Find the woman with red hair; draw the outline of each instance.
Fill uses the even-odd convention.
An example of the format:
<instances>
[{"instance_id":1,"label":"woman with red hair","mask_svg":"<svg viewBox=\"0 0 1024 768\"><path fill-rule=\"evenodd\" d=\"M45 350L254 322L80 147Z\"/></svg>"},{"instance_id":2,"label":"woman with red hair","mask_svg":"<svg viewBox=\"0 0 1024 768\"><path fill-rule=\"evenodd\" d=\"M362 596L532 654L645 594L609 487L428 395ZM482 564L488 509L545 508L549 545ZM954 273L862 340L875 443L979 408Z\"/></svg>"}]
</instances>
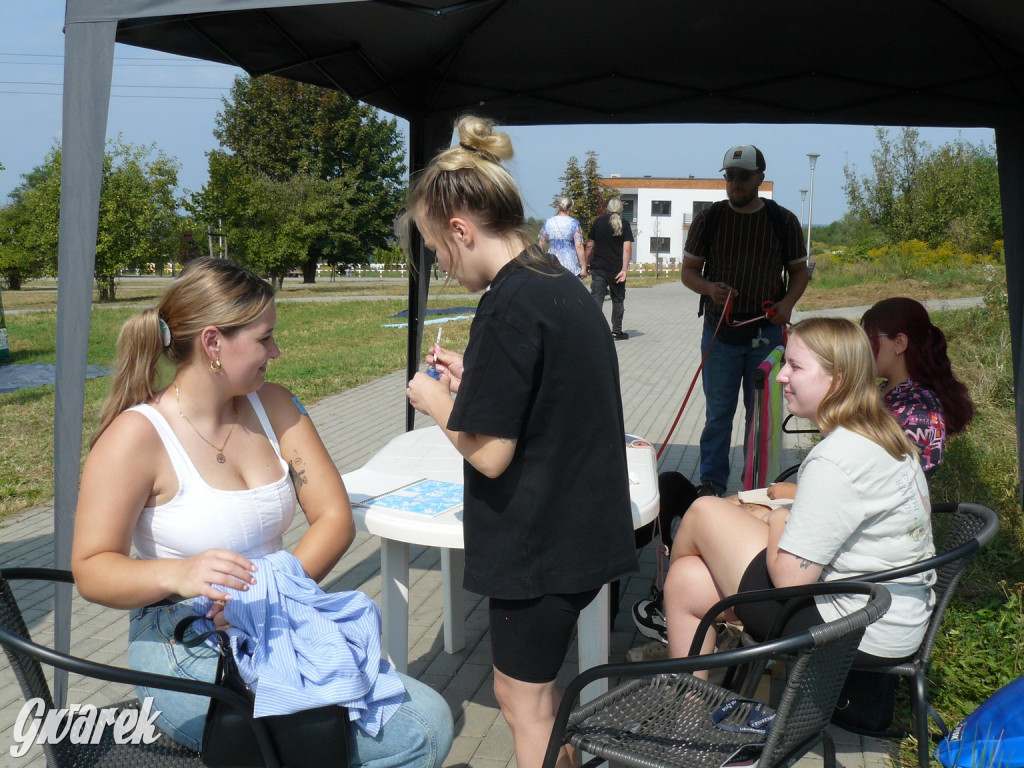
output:
<instances>
[{"instance_id":1,"label":"woman with red hair","mask_svg":"<svg viewBox=\"0 0 1024 768\"><path fill-rule=\"evenodd\" d=\"M974 408L967 387L954 376L947 352L947 341L941 329L931 323L927 310L917 301L903 296L878 301L864 315L860 322L870 339L880 377L885 380L882 386L883 400L912 442L920 448L922 468L929 475L943 462L946 439L964 430L973 418Z\"/></svg>"}]
</instances>

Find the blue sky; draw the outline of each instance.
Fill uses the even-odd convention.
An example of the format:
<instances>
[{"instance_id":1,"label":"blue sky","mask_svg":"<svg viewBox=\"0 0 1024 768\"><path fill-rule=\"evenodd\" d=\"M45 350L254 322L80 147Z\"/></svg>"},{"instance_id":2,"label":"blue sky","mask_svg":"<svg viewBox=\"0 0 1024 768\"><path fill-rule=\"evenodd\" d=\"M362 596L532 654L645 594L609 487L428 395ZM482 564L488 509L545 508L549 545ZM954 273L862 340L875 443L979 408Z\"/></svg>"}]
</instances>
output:
<instances>
[{"instance_id":1,"label":"blue sky","mask_svg":"<svg viewBox=\"0 0 1024 768\"><path fill-rule=\"evenodd\" d=\"M843 166L849 164L866 174L876 141L872 126L761 125L699 125L509 127L518 153L511 166L522 188L529 216L547 218L568 158L575 154L582 162L588 149L597 152L602 174L716 177L726 148L738 143L755 143L766 155L768 180L774 182L774 199L802 216L800 189L809 189L810 173L807 152L820 154L814 177L813 222L820 225L841 218L846 211ZM197 191L206 181L206 153L217 146L212 131L223 97L239 70L119 45L116 49L108 134L136 145L154 145L180 163L180 187ZM0 161L7 169L0 172L0 204L28 171L41 163L50 147L60 138L64 3L60 0L6 1L0 15ZM959 136L973 144L994 142L991 129L922 129L921 137L936 147Z\"/></svg>"}]
</instances>

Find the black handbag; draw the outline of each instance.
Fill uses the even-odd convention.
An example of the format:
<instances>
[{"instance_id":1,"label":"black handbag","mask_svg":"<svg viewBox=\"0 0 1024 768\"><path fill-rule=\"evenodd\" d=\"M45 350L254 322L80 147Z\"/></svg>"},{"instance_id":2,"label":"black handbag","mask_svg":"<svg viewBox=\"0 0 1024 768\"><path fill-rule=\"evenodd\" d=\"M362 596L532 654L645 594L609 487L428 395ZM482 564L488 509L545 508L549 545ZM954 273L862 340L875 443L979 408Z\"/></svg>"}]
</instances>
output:
<instances>
[{"instance_id":1,"label":"black handbag","mask_svg":"<svg viewBox=\"0 0 1024 768\"><path fill-rule=\"evenodd\" d=\"M175 627L175 639L190 647L200 644L213 634L217 635L220 650L215 683L243 696L249 703L249 715L244 714L234 707L215 698L211 698L204 726L201 744L201 756L204 763L212 768L262 768L265 764L251 721L255 695L240 673L226 633L222 631L204 633L184 641L184 632L199 616L183 618ZM350 721L347 708L339 705L327 705L283 715L267 716L259 719L266 727L280 763L290 768L348 766Z\"/></svg>"}]
</instances>

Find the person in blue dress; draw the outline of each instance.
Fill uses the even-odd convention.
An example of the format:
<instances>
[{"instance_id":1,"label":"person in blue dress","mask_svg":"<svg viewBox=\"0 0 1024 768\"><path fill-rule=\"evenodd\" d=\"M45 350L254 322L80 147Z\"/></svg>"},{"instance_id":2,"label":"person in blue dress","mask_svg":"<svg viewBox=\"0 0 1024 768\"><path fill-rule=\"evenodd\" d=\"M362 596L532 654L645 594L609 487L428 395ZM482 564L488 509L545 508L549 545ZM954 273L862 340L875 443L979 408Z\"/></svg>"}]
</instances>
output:
<instances>
[{"instance_id":1,"label":"person in blue dress","mask_svg":"<svg viewBox=\"0 0 1024 768\"><path fill-rule=\"evenodd\" d=\"M584 250L582 231L578 220L570 215L575 203L569 196L562 196L556 202L556 214L548 219L542 227L538 237L538 245L555 256L565 269L577 276L583 276Z\"/></svg>"}]
</instances>

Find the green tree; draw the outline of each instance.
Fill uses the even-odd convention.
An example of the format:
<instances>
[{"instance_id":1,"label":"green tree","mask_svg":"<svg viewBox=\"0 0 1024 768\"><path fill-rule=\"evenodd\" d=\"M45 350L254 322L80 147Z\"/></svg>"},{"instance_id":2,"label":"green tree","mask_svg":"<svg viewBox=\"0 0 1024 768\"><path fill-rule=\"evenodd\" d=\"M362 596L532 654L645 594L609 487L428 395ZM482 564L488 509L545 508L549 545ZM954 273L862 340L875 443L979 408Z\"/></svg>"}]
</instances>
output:
<instances>
[{"instance_id":1,"label":"green tree","mask_svg":"<svg viewBox=\"0 0 1024 768\"><path fill-rule=\"evenodd\" d=\"M559 197L566 196L571 198L578 207L585 194L585 179L577 156L569 156L564 173L560 178L561 186L561 191L552 198L552 205L556 207ZM579 214L577 209L574 215Z\"/></svg>"},{"instance_id":2,"label":"green tree","mask_svg":"<svg viewBox=\"0 0 1024 768\"><path fill-rule=\"evenodd\" d=\"M194 208L206 221L220 220L239 242L231 246L236 256L243 251L248 264L279 274L301 265L306 283L315 281L317 263L365 262L375 247L386 247L393 238L393 223L404 203L405 179L404 146L395 119L384 119L375 109L338 92L275 77L237 77L217 119L214 134L225 150L210 153L210 182L194 200ZM264 262L253 261L262 248L271 248L258 257ZM299 208L285 208L284 201Z\"/></svg>"},{"instance_id":3,"label":"green tree","mask_svg":"<svg viewBox=\"0 0 1024 768\"><path fill-rule=\"evenodd\" d=\"M558 197L567 196L574 200L573 216L578 219L585 237L595 219L603 212L605 203L609 196L609 190L602 187L597 152L588 149L582 168L577 157L572 155L568 160L565 171L560 178L561 190L554 200L556 203Z\"/></svg>"},{"instance_id":4,"label":"green tree","mask_svg":"<svg viewBox=\"0 0 1024 768\"><path fill-rule=\"evenodd\" d=\"M115 299L116 279L123 271L132 270L147 272L175 255L180 234L180 225L176 195L178 163L154 147L137 147L123 142L120 137L113 142L104 157L95 270L95 276L101 301Z\"/></svg>"},{"instance_id":5,"label":"green tree","mask_svg":"<svg viewBox=\"0 0 1024 768\"><path fill-rule=\"evenodd\" d=\"M151 264L161 263L174 253L179 227L176 196L178 163L153 147L136 147L118 138L108 144L103 161L94 275L99 288L101 300L114 300L117 277L125 270L149 271ZM23 176L24 182L11 193L12 205L4 212L3 259L0 269L8 280L37 276L44 273L56 274L60 200L61 150L55 146L47 155L44 163Z\"/></svg>"},{"instance_id":6,"label":"green tree","mask_svg":"<svg viewBox=\"0 0 1024 768\"><path fill-rule=\"evenodd\" d=\"M913 128L903 128L894 140L884 128L876 128L877 148L872 154L872 175L858 177L856 167L844 166L844 190L850 210L857 218L878 228L890 245L917 239L934 247L950 241L963 252L974 250L988 252L1003 235L994 149L957 140L935 149L919 139L919 132Z\"/></svg>"},{"instance_id":7,"label":"green tree","mask_svg":"<svg viewBox=\"0 0 1024 768\"><path fill-rule=\"evenodd\" d=\"M0 210L0 274L10 290L19 290L24 280L56 273L57 236L58 232L60 176L60 148L51 148L43 163L22 176L23 182L9 194L11 203Z\"/></svg>"}]
</instances>

